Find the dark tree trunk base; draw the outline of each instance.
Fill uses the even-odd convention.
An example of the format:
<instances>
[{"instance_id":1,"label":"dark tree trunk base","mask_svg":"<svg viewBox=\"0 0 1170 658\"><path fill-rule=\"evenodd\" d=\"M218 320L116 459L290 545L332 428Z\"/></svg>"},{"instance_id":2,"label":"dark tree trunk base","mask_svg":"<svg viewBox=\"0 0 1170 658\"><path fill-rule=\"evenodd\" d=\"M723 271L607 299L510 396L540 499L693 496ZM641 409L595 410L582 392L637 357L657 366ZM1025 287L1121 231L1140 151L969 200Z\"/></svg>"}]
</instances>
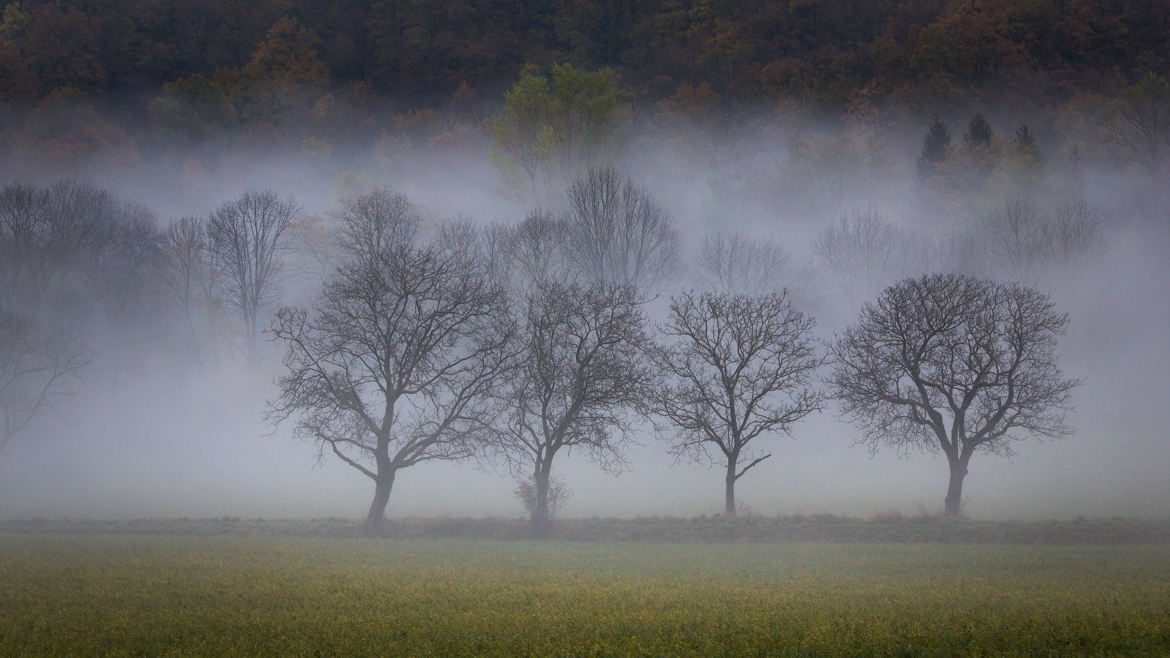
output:
<instances>
[{"instance_id":1,"label":"dark tree trunk base","mask_svg":"<svg viewBox=\"0 0 1170 658\"><path fill-rule=\"evenodd\" d=\"M947 493L944 502L945 513L949 516L960 516L962 504L961 498L964 479L967 474L967 469L966 464L960 463L952 463L950 470L950 476Z\"/></svg>"},{"instance_id":2,"label":"dark tree trunk base","mask_svg":"<svg viewBox=\"0 0 1170 658\"><path fill-rule=\"evenodd\" d=\"M388 504L394 481L394 472L380 476L376 482L375 489L375 494L366 518L361 527L362 535L368 537L380 537L385 536L387 522L385 518L385 511Z\"/></svg>"}]
</instances>

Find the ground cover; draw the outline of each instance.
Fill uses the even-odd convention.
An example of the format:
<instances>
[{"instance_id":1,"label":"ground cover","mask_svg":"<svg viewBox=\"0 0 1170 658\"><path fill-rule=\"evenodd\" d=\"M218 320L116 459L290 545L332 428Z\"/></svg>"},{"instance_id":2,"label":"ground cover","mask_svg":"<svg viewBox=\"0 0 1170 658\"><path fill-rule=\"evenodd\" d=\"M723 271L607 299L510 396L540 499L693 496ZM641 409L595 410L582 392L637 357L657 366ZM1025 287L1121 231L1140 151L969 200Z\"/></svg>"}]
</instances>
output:
<instances>
[{"instance_id":1,"label":"ground cover","mask_svg":"<svg viewBox=\"0 0 1170 658\"><path fill-rule=\"evenodd\" d=\"M549 539L571 542L719 543L724 542L821 542L1055 544L1170 544L1170 520L1122 518L1025 521L972 519L957 517L890 513L869 518L843 517L825 514L773 517L745 515L733 519L722 515L693 517L586 518L558 520L552 528ZM361 533L361 523L354 519L271 519L222 517L218 518L161 518L109 520L32 518L0 521L0 534L75 534L276 537L354 537ZM531 525L524 519L480 518L396 518L385 528L388 539L434 539L523 540L531 537Z\"/></svg>"},{"instance_id":2,"label":"ground cover","mask_svg":"<svg viewBox=\"0 0 1170 658\"><path fill-rule=\"evenodd\" d=\"M100 535L0 533L0 655L781 655L906 655L1165 654L1170 648L1170 546L1043 546L963 544L791 543L701 544L519 542L464 540L373 540L275 537Z\"/></svg>"}]
</instances>

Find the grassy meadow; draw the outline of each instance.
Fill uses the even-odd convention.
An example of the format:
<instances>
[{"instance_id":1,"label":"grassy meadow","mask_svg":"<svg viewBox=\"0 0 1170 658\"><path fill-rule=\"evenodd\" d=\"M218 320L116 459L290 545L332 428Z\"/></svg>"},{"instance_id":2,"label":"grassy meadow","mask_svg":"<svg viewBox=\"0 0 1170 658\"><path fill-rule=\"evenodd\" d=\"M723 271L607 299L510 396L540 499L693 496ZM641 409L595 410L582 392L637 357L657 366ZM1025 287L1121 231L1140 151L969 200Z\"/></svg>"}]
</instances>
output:
<instances>
[{"instance_id":1,"label":"grassy meadow","mask_svg":"<svg viewBox=\"0 0 1170 658\"><path fill-rule=\"evenodd\" d=\"M522 542L467 540L377 540L282 537L28 534L0 534L0 655L494 655L1166 655L1170 650L1170 546L1045 546L966 544L787 543L706 544Z\"/></svg>"}]
</instances>

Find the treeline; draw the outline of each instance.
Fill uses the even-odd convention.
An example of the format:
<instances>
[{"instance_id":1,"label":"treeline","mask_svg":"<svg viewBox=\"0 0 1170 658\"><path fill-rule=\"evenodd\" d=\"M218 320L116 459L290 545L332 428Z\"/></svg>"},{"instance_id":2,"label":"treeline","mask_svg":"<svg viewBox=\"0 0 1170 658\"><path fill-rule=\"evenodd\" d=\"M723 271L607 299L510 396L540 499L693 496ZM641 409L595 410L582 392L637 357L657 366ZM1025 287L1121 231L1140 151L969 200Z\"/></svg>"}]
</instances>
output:
<instances>
[{"instance_id":1,"label":"treeline","mask_svg":"<svg viewBox=\"0 0 1170 658\"><path fill-rule=\"evenodd\" d=\"M605 469L620 471L633 434L653 427L674 454L723 468L725 513L736 514L735 483L772 455L760 446L776 434L792 435L801 420L834 398L872 445L942 450L952 469L945 510L957 515L968 463L975 452L1003 452L1017 439L1065 435L1064 413L1076 381L1061 378L1055 347L1069 320L1029 284L1046 268L1083 269L1103 246L1099 211L1081 201L1048 208L1033 199L1013 198L966 234L937 242L898 229L877 212L847 216L821 233L812 247L826 280L862 306L857 321L824 351L802 293L789 287L800 283L783 245L732 234L708 234L700 244L684 244L672 218L644 186L611 168L591 168L569 184L563 205L532 211L519 221L484 225L424 218L406 196L379 188L346 198L328 221L307 215L293 199L262 191L244 193L203 217L176 218L161 228L148 210L87 184L66 181L47 187L13 183L0 191L0 367L3 445L75 391L93 359L130 368L163 354L179 368L245 355L254 368L265 367L262 333L283 351L277 395L268 405L268 418L368 477L376 489L364 527L377 535L398 473L427 461L491 460L511 473L537 532L543 535L569 491L553 467L571 454L585 454ZM670 302L652 313L654 298Z\"/></svg>"},{"instance_id":2,"label":"treeline","mask_svg":"<svg viewBox=\"0 0 1170 658\"><path fill-rule=\"evenodd\" d=\"M42 102L70 94L105 96L126 94L132 109L143 112L152 99L187 99L198 113L225 112L224 99L238 93L269 94L254 87L293 84L312 92L307 111L328 112L329 98L345 100L360 108L375 94L389 94L406 102L400 111L468 104L477 96L494 102L526 67L565 61L589 70L611 67L639 101L798 101L824 109L842 109L867 99L891 99L914 106L938 107L940 102L965 104L982 92L1009 92L1060 104L1079 91L1115 92L1150 71L1165 75L1170 64L1170 6L1158 1L1000 0L802 2L665 0L635 3L606 0L533 2L478 0L444 2L348 0L323 3L294 0L235 1L19 0L6 4L0 26L0 103ZM248 124L267 120L263 112L247 110L235 119ZM154 112L155 119L178 120L174 113Z\"/></svg>"},{"instance_id":3,"label":"treeline","mask_svg":"<svg viewBox=\"0 0 1170 658\"><path fill-rule=\"evenodd\" d=\"M293 19L330 80L338 84L367 83L376 90L448 96L464 84L476 90L514 80L524 65L566 60L587 68L614 67L639 95L653 101L672 96L681 85L707 84L718 94L743 99L798 93L831 103L845 103L856 90L898 93L1017 77L1055 89L1071 84L1084 87L1166 67L1170 59L1170 9L1163 2L1054 0L917 2L825 1L796 3L767 0L710 3L693 0L659 0L635 3L602 0L537 2L468 0L434 3L415 0L342 0L324 3L301 0L269 0L243 3L224 0L60 0L53 2L20 0L6 4L0 33L0 64L7 98L37 98L67 86L88 92L133 90L246 65L277 24Z\"/></svg>"}]
</instances>

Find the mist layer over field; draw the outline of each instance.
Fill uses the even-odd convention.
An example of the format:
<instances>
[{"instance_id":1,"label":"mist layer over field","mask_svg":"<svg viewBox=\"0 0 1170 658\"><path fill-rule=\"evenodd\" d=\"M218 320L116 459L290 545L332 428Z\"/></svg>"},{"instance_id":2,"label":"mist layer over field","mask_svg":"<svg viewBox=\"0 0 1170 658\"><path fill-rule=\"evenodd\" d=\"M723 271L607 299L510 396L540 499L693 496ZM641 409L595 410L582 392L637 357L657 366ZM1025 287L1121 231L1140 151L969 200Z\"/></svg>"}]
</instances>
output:
<instances>
[{"instance_id":1,"label":"mist layer over field","mask_svg":"<svg viewBox=\"0 0 1170 658\"><path fill-rule=\"evenodd\" d=\"M1055 441L1018 443L1012 458L976 455L967 480L964 512L979 519L1114 516L1166 517L1170 512L1170 453L1164 446L1170 419L1170 352L1164 341L1170 318L1170 222L1164 181L1099 160L1071 164L1067 140L1039 135L1047 159L1043 175L1028 183L1010 172L996 172L976 189L940 192L920 183L914 170L929 117L905 116L882 128L783 120L766 113L722 132L677 126L633 128L611 163L644 187L672 217L684 242L679 267L647 306L651 322L662 323L669 295L704 284L694 265L704 235L740 233L751 241L777 240L789 256L776 270L797 308L816 317L816 337L827 342L852 321L860 304L897 279L932 271L960 271L1037 286L1071 317L1059 349L1062 370L1084 382L1074 393L1073 434ZM248 359L237 335L192 348L174 311L161 299L127 337L104 320L81 325L80 334L99 348L76 395L60 402L0 455L0 517L359 516L369 503L370 481L306 442L291 440L289 422L274 428L262 418L280 369L280 345L262 344L259 359ZM332 226L342 198L383 186L407 195L428 222L459 218L481 225L519 222L533 207L560 208L566 179L551 178L528 191L493 166L491 139L482 135L451 145L378 146L318 156L299 149L206 145L195 151L161 147L125 164L110 160L63 166L59 162L7 160L0 182L50 185L65 177L89 182L151 209L162 228L181 215L204 216L247 190L266 189L295 198L306 215ZM746 509L761 514L936 512L944 492L946 463L940 454L869 453L832 403L794 426L793 437L761 436L762 448L774 454L740 483L739 497ZM719 469L675 460L646 425L621 476L606 475L580 452L558 460L557 473L573 492L560 514L566 517L660 515L688 516L720 510L722 478ZM496 464L426 463L400 472L389 508L390 516L514 516L522 513L507 473ZM1068 201L1090 203L1100 231L1091 248L1018 262L995 250L985 220L1022 194L1049 216ZM880 214L899 237L866 265L847 255L836 268L815 245L825 232L866 211ZM279 303L303 305L312 299L328 263L285 269ZM1006 134L1026 118L1006 112L989 117ZM956 112L950 124L957 139L969 114ZM974 246L962 251L948 246L965 241Z\"/></svg>"}]
</instances>

